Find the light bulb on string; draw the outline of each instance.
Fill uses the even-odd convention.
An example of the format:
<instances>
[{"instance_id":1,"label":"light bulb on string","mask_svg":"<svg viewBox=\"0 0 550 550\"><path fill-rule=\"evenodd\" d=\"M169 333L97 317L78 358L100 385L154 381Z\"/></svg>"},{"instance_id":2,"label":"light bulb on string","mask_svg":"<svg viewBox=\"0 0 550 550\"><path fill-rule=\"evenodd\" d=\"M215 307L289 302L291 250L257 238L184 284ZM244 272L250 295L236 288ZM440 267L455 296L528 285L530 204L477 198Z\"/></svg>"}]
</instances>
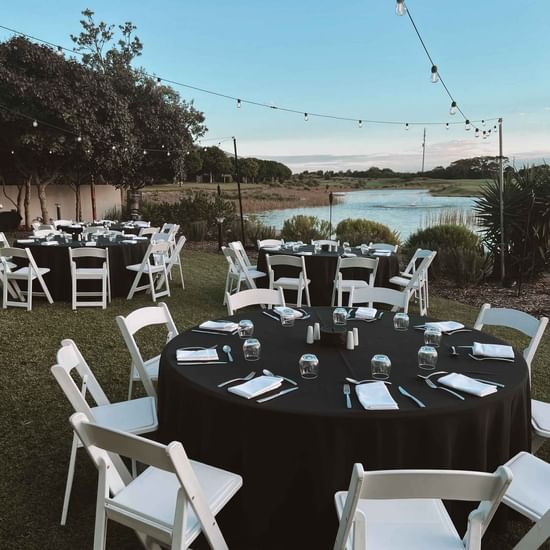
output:
<instances>
[{"instance_id":1,"label":"light bulb on string","mask_svg":"<svg viewBox=\"0 0 550 550\"><path fill-rule=\"evenodd\" d=\"M450 128L449 123L446 123L445 128L447 130L451 129Z\"/></svg>"},{"instance_id":2,"label":"light bulb on string","mask_svg":"<svg viewBox=\"0 0 550 550\"><path fill-rule=\"evenodd\" d=\"M483 134L483 139L487 139L488 135L487 137L487 133L484 129Z\"/></svg>"},{"instance_id":3,"label":"light bulb on string","mask_svg":"<svg viewBox=\"0 0 550 550\"><path fill-rule=\"evenodd\" d=\"M404 2L404 0L397 0L396 5L396 13L398 16L402 16L405 14L406 8Z\"/></svg>"},{"instance_id":4,"label":"light bulb on string","mask_svg":"<svg viewBox=\"0 0 550 550\"><path fill-rule=\"evenodd\" d=\"M171 155L170 151L167 151L167 157L170 157Z\"/></svg>"},{"instance_id":5,"label":"light bulb on string","mask_svg":"<svg viewBox=\"0 0 550 550\"><path fill-rule=\"evenodd\" d=\"M478 138L479 138L480 132L479 128L476 128L475 131L475 137Z\"/></svg>"},{"instance_id":6,"label":"light bulb on string","mask_svg":"<svg viewBox=\"0 0 550 550\"><path fill-rule=\"evenodd\" d=\"M117 150L116 149L116 145L113 145L112 148L113 151Z\"/></svg>"},{"instance_id":7,"label":"light bulb on string","mask_svg":"<svg viewBox=\"0 0 550 550\"><path fill-rule=\"evenodd\" d=\"M471 120L467 119L465 121L465 130L468 131L472 128L471 127L470 121Z\"/></svg>"},{"instance_id":8,"label":"light bulb on string","mask_svg":"<svg viewBox=\"0 0 550 550\"><path fill-rule=\"evenodd\" d=\"M38 127L38 122L37 120L33 120L32 125L34 128Z\"/></svg>"},{"instance_id":9,"label":"light bulb on string","mask_svg":"<svg viewBox=\"0 0 550 550\"><path fill-rule=\"evenodd\" d=\"M363 127L363 122L364 121L360 120L358 122L358 127L361 128Z\"/></svg>"},{"instance_id":10,"label":"light bulb on string","mask_svg":"<svg viewBox=\"0 0 550 550\"><path fill-rule=\"evenodd\" d=\"M309 120L309 116L307 112L305 112L304 115L304 121L308 122L307 121Z\"/></svg>"},{"instance_id":11,"label":"light bulb on string","mask_svg":"<svg viewBox=\"0 0 550 550\"><path fill-rule=\"evenodd\" d=\"M53 151L51 150L49 150L49 154L52 155L53 153Z\"/></svg>"},{"instance_id":12,"label":"light bulb on string","mask_svg":"<svg viewBox=\"0 0 550 550\"><path fill-rule=\"evenodd\" d=\"M63 55L63 51L61 46L57 46L57 50L56 53L58 56L62 56Z\"/></svg>"},{"instance_id":13,"label":"light bulb on string","mask_svg":"<svg viewBox=\"0 0 550 550\"><path fill-rule=\"evenodd\" d=\"M147 150L144 149L143 151L143 155L147 155Z\"/></svg>"},{"instance_id":14,"label":"light bulb on string","mask_svg":"<svg viewBox=\"0 0 550 550\"><path fill-rule=\"evenodd\" d=\"M161 149L164 149L165 147L165 146L163 143L161 146Z\"/></svg>"},{"instance_id":15,"label":"light bulb on string","mask_svg":"<svg viewBox=\"0 0 550 550\"><path fill-rule=\"evenodd\" d=\"M457 111L457 105L456 101L453 100L450 107L449 114L451 115L455 115Z\"/></svg>"},{"instance_id":16,"label":"light bulb on string","mask_svg":"<svg viewBox=\"0 0 550 550\"><path fill-rule=\"evenodd\" d=\"M79 136L77 136L76 141L78 142L82 142L82 138L79 134Z\"/></svg>"},{"instance_id":17,"label":"light bulb on string","mask_svg":"<svg viewBox=\"0 0 550 550\"><path fill-rule=\"evenodd\" d=\"M485 120L481 120L481 123L484 127L485 125Z\"/></svg>"},{"instance_id":18,"label":"light bulb on string","mask_svg":"<svg viewBox=\"0 0 550 550\"><path fill-rule=\"evenodd\" d=\"M406 123L405 126L405 130L409 130L409 123Z\"/></svg>"},{"instance_id":19,"label":"light bulb on string","mask_svg":"<svg viewBox=\"0 0 550 550\"><path fill-rule=\"evenodd\" d=\"M157 77L156 81L158 82L156 83L160 85L161 83L162 82L160 77Z\"/></svg>"},{"instance_id":20,"label":"light bulb on string","mask_svg":"<svg viewBox=\"0 0 550 550\"><path fill-rule=\"evenodd\" d=\"M13 150L11 150L11 154L14 155L15 155L15 151Z\"/></svg>"},{"instance_id":21,"label":"light bulb on string","mask_svg":"<svg viewBox=\"0 0 550 550\"><path fill-rule=\"evenodd\" d=\"M431 82L433 83L437 83L439 79L438 70L436 65L432 65L431 72Z\"/></svg>"},{"instance_id":22,"label":"light bulb on string","mask_svg":"<svg viewBox=\"0 0 550 550\"><path fill-rule=\"evenodd\" d=\"M237 105L236 103L237 108L241 108L241 99L237 99Z\"/></svg>"},{"instance_id":23,"label":"light bulb on string","mask_svg":"<svg viewBox=\"0 0 550 550\"><path fill-rule=\"evenodd\" d=\"M497 127L498 126L494 125L493 130L496 131L497 131Z\"/></svg>"}]
</instances>

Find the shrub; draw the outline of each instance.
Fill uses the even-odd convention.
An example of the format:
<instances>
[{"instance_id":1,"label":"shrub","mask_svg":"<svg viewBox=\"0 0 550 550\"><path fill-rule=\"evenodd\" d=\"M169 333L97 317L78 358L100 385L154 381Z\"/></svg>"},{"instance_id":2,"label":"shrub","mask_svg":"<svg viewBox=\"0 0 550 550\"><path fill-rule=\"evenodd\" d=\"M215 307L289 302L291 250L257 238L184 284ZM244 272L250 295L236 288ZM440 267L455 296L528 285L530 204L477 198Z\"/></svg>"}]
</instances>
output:
<instances>
[{"instance_id":1,"label":"shrub","mask_svg":"<svg viewBox=\"0 0 550 550\"><path fill-rule=\"evenodd\" d=\"M278 232L275 227L264 224L262 220L256 216L252 215L248 215L244 221L245 237L246 243L243 243L246 247L247 243L256 247L257 240L261 240L271 238L277 238ZM239 218L235 217L231 223L226 226L225 224L227 236L229 240L242 240L241 235L241 227Z\"/></svg>"},{"instance_id":2,"label":"shrub","mask_svg":"<svg viewBox=\"0 0 550 550\"><path fill-rule=\"evenodd\" d=\"M404 251L411 256L417 248L436 250L437 254L431 268L433 274L449 277L458 284L465 284L479 281L483 275L487 263L487 259L484 253L481 238L475 233L464 226L448 224L442 224L422 229L414 233L409 237L404 246Z\"/></svg>"},{"instance_id":3,"label":"shrub","mask_svg":"<svg viewBox=\"0 0 550 550\"><path fill-rule=\"evenodd\" d=\"M363 243L376 242L382 242L392 244L400 244L399 235L388 227L383 224L365 219L355 219L347 218L338 223L336 230L337 238L341 241L350 243L350 245L358 245Z\"/></svg>"},{"instance_id":4,"label":"shrub","mask_svg":"<svg viewBox=\"0 0 550 550\"><path fill-rule=\"evenodd\" d=\"M297 215L285 220L281 233L281 237L286 240L301 240L306 243L309 242L313 239L323 239L329 237L329 223L324 220L319 220L316 216Z\"/></svg>"}]
</instances>

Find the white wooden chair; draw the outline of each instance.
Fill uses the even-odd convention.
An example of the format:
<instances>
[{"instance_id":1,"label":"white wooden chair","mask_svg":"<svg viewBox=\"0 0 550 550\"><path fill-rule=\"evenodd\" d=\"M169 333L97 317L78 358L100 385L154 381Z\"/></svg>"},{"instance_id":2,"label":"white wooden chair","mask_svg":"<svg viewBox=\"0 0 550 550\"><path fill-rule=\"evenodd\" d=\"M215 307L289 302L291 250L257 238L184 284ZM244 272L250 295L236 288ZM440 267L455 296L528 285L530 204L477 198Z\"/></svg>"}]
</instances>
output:
<instances>
[{"instance_id":1,"label":"white wooden chair","mask_svg":"<svg viewBox=\"0 0 550 550\"><path fill-rule=\"evenodd\" d=\"M99 472L94 535L94 550L105 550L108 519L134 529L145 548L159 550L161 545L176 550L188 549L197 536L202 532L212 550L229 550L215 517L242 486L242 476L189 459L181 443L175 442L165 445L118 430L108 429L91 422L84 414L76 413L71 416L70 422L82 441ZM125 456L150 466L133 480L119 457Z\"/></svg>"},{"instance_id":2,"label":"white wooden chair","mask_svg":"<svg viewBox=\"0 0 550 550\"><path fill-rule=\"evenodd\" d=\"M333 288L331 304L333 307L337 298L337 306L342 306L342 294L345 292L350 292L352 287L357 288L369 286L374 287L374 284L378 267L378 258L371 258L353 257L349 258L339 257L338 259ZM361 279L344 279L344 275L341 271L348 269L363 269L369 271L369 277L368 281Z\"/></svg>"},{"instance_id":3,"label":"white wooden chair","mask_svg":"<svg viewBox=\"0 0 550 550\"><path fill-rule=\"evenodd\" d=\"M181 226L177 224L172 224L164 223L160 230L158 235L155 237L160 239L164 236L170 244L171 252L175 248L176 244L177 234Z\"/></svg>"},{"instance_id":4,"label":"white wooden chair","mask_svg":"<svg viewBox=\"0 0 550 550\"><path fill-rule=\"evenodd\" d=\"M246 266L250 270L257 270L257 264L252 264L241 241L234 241L229 243L229 248L235 251L235 252L242 260Z\"/></svg>"},{"instance_id":5,"label":"white wooden chair","mask_svg":"<svg viewBox=\"0 0 550 550\"><path fill-rule=\"evenodd\" d=\"M340 522L334 550L402 550L413 549L480 550L482 537L494 514L512 478L510 471L501 465L493 474L480 472L444 470L398 470L365 472L361 464L354 464L349 490L335 493L336 510ZM468 516L468 528L462 540L441 501L446 499L453 500L482 502Z\"/></svg>"},{"instance_id":6,"label":"white wooden chair","mask_svg":"<svg viewBox=\"0 0 550 550\"><path fill-rule=\"evenodd\" d=\"M221 247L228 264L228 273L226 279L226 292L231 292L231 288L235 288L236 291L239 291L242 284L246 285L250 289L257 288L255 281L260 278L265 277L266 273L260 271L248 265L245 258L236 250L229 248ZM237 283L236 288L231 285Z\"/></svg>"},{"instance_id":7,"label":"white wooden chair","mask_svg":"<svg viewBox=\"0 0 550 550\"><path fill-rule=\"evenodd\" d=\"M370 305L374 303L380 303L393 306L391 311L396 311L403 310L404 314L408 312L408 308L410 295L407 290L399 291L383 287L373 287L367 286L365 287L351 288L348 302L348 306L353 306L356 304L368 303Z\"/></svg>"},{"instance_id":8,"label":"white wooden chair","mask_svg":"<svg viewBox=\"0 0 550 550\"><path fill-rule=\"evenodd\" d=\"M72 285L72 309L76 310L78 306L83 307L101 307L106 310L107 305L107 301L111 301L110 275L108 249L91 247L75 248L69 247L69 256ZM101 282L101 291L78 291L78 281L90 281L92 280ZM91 258L103 260L101 267L78 267L76 259ZM78 301L78 297L101 297L101 300L90 300Z\"/></svg>"},{"instance_id":9,"label":"white wooden chair","mask_svg":"<svg viewBox=\"0 0 550 550\"><path fill-rule=\"evenodd\" d=\"M368 246L369 249L372 249L380 251L389 251L393 253L397 253L398 247L398 245L395 245L387 243L376 243L370 242Z\"/></svg>"},{"instance_id":10,"label":"white wooden chair","mask_svg":"<svg viewBox=\"0 0 550 550\"><path fill-rule=\"evenodd\" d=\"M5 310L8 306L19 307L25 307L28 311L32 311L32 300L33 296L45 296L50 304L54 303L43 277L51 269L38 267L31 252L28 248L23 249L19 248L0 248L0 262L2 265L0 272L2 279L2 288L3 294L2 305ZM6 259L9 258L21 258L27 265L23 267L13 268L9 266L13 264ZM33 291L33 281L38 281L43 291L42 293ZM19 286L21 282L26 282L26 287L23 289ZM12 294L13 300L8 299L8 293ZM13 293L9 291L13 289Z\"/></svg>"},{"instance_id":11,"label":"white wooden chair","mask_svg":"<svg viewBox=\"0 0 550 550\"><path fill-rule=\"evenodd\" d=\"M429 250L424 250L419 248L415 252L404 270L399 275L391 277L389 281L391 283L403 287L407 287L413 275L420 266L423 259L427 257L431 257L431 259L425 270L425 274L418 282L419 288L415 289L415 294L417 294L419 302L424 302L426 311L429 307L429 293L428 270L435 257L437 252Z\"/></svg>"},{"instance_id":12,"label":"white wooden chair","mask_svg":"<svg viewBox=\"0 0 550 550\"><path fill-rule=\"evenodd\" d=\"M548 322L548 317L536 318L524 312L508 308L492 308L490 304L483 304L473 328L480 331L487 325L506 327L517 330L530 338L529 345L522 351L529 370L529 374L531 378L531 364ZM550 436L550 403L531 399L533 436L532 441L532 452L536 452Z\"/></svg>"},{"instance_id":13,"label":"white wooden chair","mask_svg":"<svg viewBox=\"0 0 550 550\"><path fill-rule=\"evenodd\" d=\"M233 315L238 310L245 307L253 305L269 306L270 309L274 306L286 306L282 289L278 289L250 289L241 291L234 294L226 294L227 307L229 315Z\"/></svg>"},{"instance_id":14,"label":"white wooden chair","mask_svg":"<svg viewBox=\"0 0 550 550\"><path fill-rule=\"evenodd\" d=\"M186 242L186 237L182 235L178 240L175 247L169 250L169 255L165 256L165 260L168 276L172 279L171 271L173 266L177 266L179 270L182 288L185 288L181 260L181 251ZM157 288L161 288L164 282L161 275L157 283ZM160 237L166 234L158 233L156 235ZM154 242L158 242L156 238Z\"/></svg>"},{"instance_id":15,"label":"white wooden chair","mask_svg":"<svg viewBox=\"0 0 550 550\"><path fill-rule=\"evenodd\" d=\"M165 302L161 302L154 306L143 307L132 312L125 317L120 315L115 318L131 357L130 376L128 394L128 399L132 399L133 383L141 380L148 395L156 398L157 394L153 384L158 378L160 354L144 360L135 338L136 333L146 327L157 325L165 325L166 331L166 343L179 333Z\"/></svg>"},{"instance_id":16,"label":"white wooden chair","mask_svg":"<svg viewBox=\"0 0 550 550\"><path fill-rule=\"evenodd\" d=\"M0 232L0 248L5 248L5 247L9 248L10 246L9 242L7 238L3 232Z\"/></svg>"},{"instance_id":17,"label":"white wooden chair","mask_svg":"<svg viewBox=\"0 0 550 550\"><path fill-rule=\"evenodd\" d=\"M158 233L159 233L160 229L159 227L143 227L139 229L139 231L138 235L141 236L152 236Z\"/></svg>"},{"instance_id":18,"label":"white wooden chair","mask_svg":"<svg viewBox=\"0 0 550 550\"><path fill-rule=\"evenodd\" d=\"M149 245L141 263L126 266L126 269L137 272L127 297L128 301L132 298L135 292L143 290L149 291L154 302L160 297L165 296L170 296L170 289L166 266L166 262L163 258L169 257L169 243L165 242L151 242ZM164 282L164 291L155 286L160 277ZM140 280L144 275L148 282L139 286Z\"/></svg>"},{"instance_id":19,"label":"white wooden chair","mask_svg":"<svg viewBox=\"0 0 550 550\"><path fill-rule=\"evenodd\" d=\"M285 240L281 239L264 239L262 240L257 240L257 246L258 250L259 250L264 247L279 247L283 245Z\"/></svg>"},{"instance_id":20,"label":"white wooden chair","mask_svg":"<svg viewBox=\"0 0 550 550\"><path fill-rule=\"evenodd\" d=\"M90 420L102 425L138 434L150 433L156 430L158 425L155 398L149 397L115 403L110 402L75 343L69 339L61 341L62 346L57 353L57 364L51 367L51 371L75 411L83 413ZM73 434L72 444L61 519L61 524L65 526L75 470L76 453L81 444L77 436ZM72 375L73 371L77 373L82 382L81 389L77 386ZM86 398L88 393L96 406L90 406Z\"/></svg>"},{"instance_id":21,"label":"white wooden chair","mask_svg":"<svg viewBox=\"0 0 550 550\"><path fill-rule=\"evenodd\" d=\"M292 290L297 292L297 307L302 307L302 296L305 292L307 306L311 306L309 290L310 279L308 279L306 269L305 260L303 256L298 257L289 255L272 255L266 254L266 262L268 267L269 285L270 289ZM288 266L300 269L298 277L281 277L275 278L275 272L273 266Z\"/></svg>"},{"instance_id":22,"label":"white wooden chair","mask_svg":"<svg viewBox=\"0 0 550 550\"><path fill-rule=\"evenodd\" d=\"M526 452L520 452L504 465L509 468L513 475L513 479L503 498L503 502L510 507L535 523L532 527L514 548L514 550L533 550L540 547L550 536L550 464L533 455Z\"/></svg>"}]
</instances>

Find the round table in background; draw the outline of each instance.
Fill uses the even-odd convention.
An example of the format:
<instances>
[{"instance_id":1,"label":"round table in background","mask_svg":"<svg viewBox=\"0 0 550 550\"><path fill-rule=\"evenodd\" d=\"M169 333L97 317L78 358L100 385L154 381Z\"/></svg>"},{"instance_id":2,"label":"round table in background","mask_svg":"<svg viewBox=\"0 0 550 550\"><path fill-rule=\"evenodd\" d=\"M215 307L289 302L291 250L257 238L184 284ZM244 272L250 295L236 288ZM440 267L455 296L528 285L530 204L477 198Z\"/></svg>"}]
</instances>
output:
<instances>
[{"instance_id":1,"label":"round table in background","mask_svg":"<svg viewBox=\"0 0 550 550\"><path fill-rule=\"evenodd\" d=\"M67 241L56 236L53 240L57 241L59 245L42 245L43 240L31 243L15 241L14 246L18 247L29 248L36 262L37 266L49 268L50 272L45 275L44 279L54 301L70 301L72 284L69 261L69 247L78 248L87 246L84 241L72 240ZM111 291L111 297L126 297L133 281L136 273L126 269L127 265L136 264L141 262L149 244L149 240L135 240L134 244L125 241L124 237L118 236L112 241L105 237L94 237L97 248L108 248ZM92 259L80 259L78 265L84 267L96 267L100 260ZM79 290L86 290L86 282L93 286L92 290L98 288L98 283L93 281L81 281L79 285Z\"/></svg>"},{"instance_id":2,"label":"round table in background","mask_svg":"<svg viewBox=\"0 0 550 550\"><path fill-rule=\"evenodd\" d=\"M331 304L333 286L338 258L344 251L341 246L337 252L330 252L322 251L318 253L312 253L315 248L311 245L303 245L298 252L288 251L284 249L276 250L267 248L259 250L257 269L267 274L266 253L272 255L283 254L297 256L304 256L308 278L311 280L309 287L310 297L312 306L322 306ZM394 288L389 282L390 278L399 274L399 263L396 253L389 256L378 256L366 255L362 257L374 258L379 257L379 262L375 282L375 286L389 287ZM274 266L276 277L297 276L297 268L281 266ZM361 269L350 269L345 271L346 277L368 280L369 270ZM269 286L268 276L256 280L257 285L264 288ZM362 256L359 248L353 248L352 252L358 256ZM346 292L343 300L347 300ZM309 254L299 254L304 251Z\"/></svg>"},{"instance_id":3,"label":"round table in background","mask_svg":"<svg viewBox=\"0 0 550 550\"><path fill-rule=\"evenodd\" d=\"M505 387L483 398L466 395L464 402L444 391L430 389L417 375L416 355L424 334L412 328L405 332L394 332L390 311L377 322L350 321L347 325L359 328L359 347L352 351L319 343L305 344L306 326L317 321L329 325L332 309L312 308L310 320L297 320L293 328L281 328L280 323L259 312L246 312L232 319L251 318L262 347L259 362L245 362L239 337L188 332L173 338L161 354L158 391L159 437L162 442L181 440L191 458L241 474L245 485L218 518L230 549L331 549L336 536L337 522L333 498L335 491L348 489L353 463L361 462L367 470L407 468L435 468L492 471L518 452L530 449L530 394L528 370L521 354L516 352L515 364L493 361L476 362L464 352L459 358L449 356L448 346L500 341L486 333L475 331L443 336L437 370L484 373L471 375L503 383ZM345 377L370 378L370 358L377 353L387 354L392 362L390 393L399 406L399 410L379 411L362 409L352 389L352 409L347 409L342 387ZM241 398L216 385L254 370L258 375L265 368L298 381L299 390L262 404ZM231 344L235 363L215 365L180 366L175 361L176 348L187 346L215 346L223 357L222 345ZM306 351L318 355L320 372L318 379L302 380L298 371L298 358ZM459 530L466 526L465 508L458 505L450 510ZM419 408L396 390L400 384L426 404L426 408ZM411 316L411 324L426 321L422 318Z\"/></svg>"}]
</instances>

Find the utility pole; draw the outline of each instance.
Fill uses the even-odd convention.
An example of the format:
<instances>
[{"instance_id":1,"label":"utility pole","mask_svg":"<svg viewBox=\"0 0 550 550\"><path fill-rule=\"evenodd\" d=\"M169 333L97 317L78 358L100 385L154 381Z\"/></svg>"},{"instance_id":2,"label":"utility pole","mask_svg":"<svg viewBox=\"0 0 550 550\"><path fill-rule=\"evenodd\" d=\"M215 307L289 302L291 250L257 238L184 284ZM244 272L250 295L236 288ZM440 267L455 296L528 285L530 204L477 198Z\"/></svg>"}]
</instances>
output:
<instances>
[{"instance_id":1,"label":"utility pole","mask_svg":"<svg viewBox=\"0 0 550 550\"><path fill-rule=\"evenodd\" d=\"M501 247L500 256L501 278L501 284L504 285L505 277L505 247L504 224L504 179L503 156L503 132L502 134L503 118L498 118L499 138L499 178L500 182L499 189L500 215L500 228L501 238L500 249Z\"/></svg>"},{"instance_id":2,"label":"utility pole","mask_svg":"<svg viewBox=\"0 0 550 550\"><path fill-rule=\"evenodd\" d=\"M241 188L240 181L240 177L238 161L237 148L237 144L236 139L237 138L233 137L234 148L235 166L235 173L237 181L238 191L239 209L240 213L241 233L241 240L244 246L246 245L245 238L244 224L242 204Z\"/></svg>"},{"instance_id":3,"label":"utility pole","mask_svg":"<svg viewBox=\"0 0 550 550\"><path fill-rule=\"evenodd\" d=\"M422 153L422 166L421 173L424 173L425 163L425 155L426 135L426 128L424 128L423 134Z\"/></svg>"}]
</instances>

